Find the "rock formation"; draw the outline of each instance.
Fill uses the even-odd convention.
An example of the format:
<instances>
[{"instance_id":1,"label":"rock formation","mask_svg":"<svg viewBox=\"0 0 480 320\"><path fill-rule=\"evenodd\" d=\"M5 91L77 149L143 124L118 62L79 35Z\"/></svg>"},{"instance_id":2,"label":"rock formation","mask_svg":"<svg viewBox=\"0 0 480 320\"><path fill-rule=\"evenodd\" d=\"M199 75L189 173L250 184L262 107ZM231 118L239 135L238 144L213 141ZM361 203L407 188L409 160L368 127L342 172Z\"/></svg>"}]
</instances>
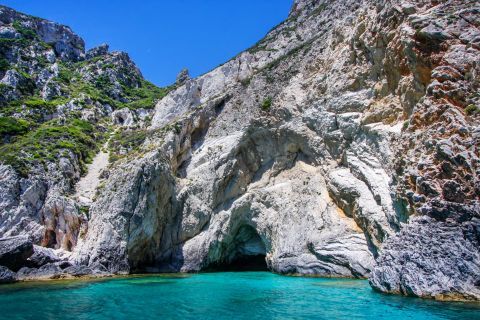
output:
<instances>
[{"instance_id":1,"label":"rock formation","mask_svg":"<svg viewBox=\"0 0 480 320\"><path fill-rule=\"evenodd\" d=\"M182 77L165 97L159 101L150 117L128 105L112 106L87 117L92 122L109 121L117 128L110 141L110 164L98 186L96 197L82 215L71 185L80 179L80 170L72 168L70 177L56 177L25 185L11 164L0 167L1 212L14 212L15 220L1 215L0 235L29 234L36 244L64 250L73 266L63 269L54 261L38 269L19 271L17 277L28 280L37 274L72 274L176 271L187 272L226 267L236 262L263 257L268 270L288 274L313 274L322 276L369 277L373 288L386 292L442 299L480 300L480 184L479 139L480 6L472 0L442 2L426 0L368 0L358 1L296 0L288 18L253 47L199 78ZM113 85L101 88L109 98L126 104L124 92L139 84L124 78L113 71L128 69L127 74L141 75L123 54L111 54L103 46L86 54L95 68L81 67L83 81L91 81L105 74L96 65L110 60L121 67L107 73ZM71 187L59 190L52 197L52 182L68 181ZM13 85L16 78L8 70L3 79ZM45 218L29 223L40 211Z\"/></svg>"}]
</instances>

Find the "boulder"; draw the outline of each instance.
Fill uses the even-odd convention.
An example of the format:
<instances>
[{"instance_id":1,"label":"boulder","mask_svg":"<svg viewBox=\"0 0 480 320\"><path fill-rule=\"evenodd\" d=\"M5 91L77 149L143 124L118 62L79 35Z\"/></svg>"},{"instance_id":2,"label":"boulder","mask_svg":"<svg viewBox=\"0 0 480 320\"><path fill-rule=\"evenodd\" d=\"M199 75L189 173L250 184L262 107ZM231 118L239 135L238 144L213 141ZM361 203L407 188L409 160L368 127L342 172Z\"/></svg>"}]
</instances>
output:
<instances>
[{"instance_id":1,"label":"boulder","mask_svg":"<svg viewBox=\"0 0 480 320\"><path fill-rule=\"evenodd\" d=\"M176 85L182 85L187 81L190 79L189 70L185 68L180 71L176 78Z\"/></svg>"},{"instance_id":2,"label":"boulder","mask_svg":"<svg viewBox=\"0 0 480 320\"><path fill-rule=\"evenodd\" d=\"M57 279L61 277L64 272L63 271L60 264L56 263L50 263L38 268L34 268L24 267L20 269L17 273L17 279L22 281L27 280L38 280Z\"/></svg>"},{"instance_id":3,"label":"boulder","mask_svg":"<svg viewBox=\"0 0 480 320\"><path fill-rule=\"evenodd\" d=\"M34 251L33 255L28 258L27 261L27 266L30 267L34 268L38 268L49 263L53 263L61 261L62 260L58 257L53 249L43 247L35 245L34 246Z\"/></svg>"},{"instance_id":4,"label":"boulder","mask_svg":"<svg viewBox=\"0 0 480 320\"><path fill-rule=\"evenodd\" d=\"M0 284L3 284L16 282L16 275L14 272L7 268L2 266L0 266Z\"/></svg>"},{"instance_id":5,"label":"boulder","mask_svg":"<svg viewBox=\"0 0 480 320\"><path fill-rule=\"evenodd\" d=\"M102 44L98 46L91 49L87 51L86 55L86 59L91 59L96 57L101 56L108 54L109 50L109 45L107 44Z\"/></svg>"},{"instance_id":6,"label":"boulder","mask_svg":"<svg viewBox=\"0 0 480 320\"><path fill-rule=\"evenodd\" d=\"M64 272L74 277L78 277L91 275L95 273L95 271L89 267L82 265L74 265L64 269Z\"/></svg>"},{"instance_id":7,"label":"boulder","mask_svg":"<svg viewBox=\"0 0 480 320\"><path fill-rule=\"evenodd\" d=\"M122 108L124 109L114 111L111 116L114 124L122 126L129 127L135 124L135 118L133 112L127 108Z\"/></svg>"},{"instance_id":8,"label":"boulder","mask_svg":"<svg viewBox=\"0 0 480 320\"><path fill-rule=\"evenodd\" d=\"M24 266L27 260L33 253L33 243L28 237L24 236L20 236L14 237L0 239L0 265L5 266L12 270L17 271L23 266Z\"/></svg>"}]
</instances>

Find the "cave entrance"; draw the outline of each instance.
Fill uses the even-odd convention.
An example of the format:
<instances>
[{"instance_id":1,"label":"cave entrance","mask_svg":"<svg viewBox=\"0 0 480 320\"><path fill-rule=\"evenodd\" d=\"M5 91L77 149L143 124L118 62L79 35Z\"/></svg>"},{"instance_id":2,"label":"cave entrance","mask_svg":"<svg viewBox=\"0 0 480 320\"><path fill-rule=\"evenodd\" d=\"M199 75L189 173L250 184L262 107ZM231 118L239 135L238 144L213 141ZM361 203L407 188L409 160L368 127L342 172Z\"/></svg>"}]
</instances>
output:
<instances>
[{"instance_id":1,"label":"cave entrance","mask_svg":"<svg viewBox=\"0 0 480 320\"><path fill-rule=\"evenodd\" d=\"M231 243L226 246L224 253L223 261L217 262L209 266L208 271L268 271L268 267L266 261L266 250L264 242L253 227L245 225L240 227Z\"/></svg>"}]
</instances>

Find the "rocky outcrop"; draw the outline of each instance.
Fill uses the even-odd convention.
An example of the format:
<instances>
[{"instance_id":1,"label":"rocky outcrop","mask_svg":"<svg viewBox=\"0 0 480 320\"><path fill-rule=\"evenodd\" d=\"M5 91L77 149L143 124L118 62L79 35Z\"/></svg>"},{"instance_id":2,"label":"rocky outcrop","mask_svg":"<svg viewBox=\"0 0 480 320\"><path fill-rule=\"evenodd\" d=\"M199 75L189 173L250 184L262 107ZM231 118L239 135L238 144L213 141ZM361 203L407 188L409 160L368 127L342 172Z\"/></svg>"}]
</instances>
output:
<instances>
[{"instance_id":1,"label":"rocky outcrop","mask_svg":"<svg viewBox=\"0 0 480 320\"><path fill-rule=\"evenodd\" d=\"M480 255L478 251L479 243L478 233L480 226L480 220L477 218L459 225L453 221L442 222L428 217L420 217L412 220L410 224L401 230L397 237L389 240L385 243L382 253L370 278L370 282L373 288L384 292L427 297L443 300L478 300L480 296Z\"/></svg>"},{"instance_id":2,"label":"rocky outcrop","mask_svg":"<svg viewBox=\"0 0 480 320\"><path fill-rule=\"evenodd\" d=\"M0 150L0 237L29 236L35 244L51 248L71 251L77 244L78 238L87 228L87 209L73 198L77 182L87 169L87 164L104 143L108 123L124 114L132 114L129 124L134 120L137 129L146 123L157 98L163 95L164 91L147 82L127 54L120 52L109 52L106 44L85 52L83 40L67 27L42 19L19 13L9 8L0 6L0 32L3 41L0 47L1 71L0 120L2 124ZM93 197L95 189L87 197Z\"/></svg>"},{"instance_id":3,"label":"rocky outcrop","mask_svg":"<svg viewBox=\"0 0 480 320\"><path fill-rule=\"evenodd\" d=\"M0 239L0 265L8 268L12 270L16 271L21 268L25 264L27 259L33 254L33 245L31 240L27 237L13 237L7 238Z\"/></svg>"},{"instance_id":4,"label":"rocky outcrop","mask_svg":"<svg viewBox=\"0 0 480 320\"><path fill-rule=\"evenodd\" d=\"M29 279L46 274L63 277L83 272L84 267L75 266L75 270L64 271L69 254L77 245L78 240L88 229L88 206L95 194L100 174L87 176L87 188L79 188L76 184L89 168L87 164L95 157L101 147L108 148L105 144L113 117L120 109L122 114L130 112L135 120L124 130L138 129L146 124L157 99L161 98L169 90L156 87L144 79L141 73L127 54L120 52L109 52L107 45L102 45L85 53L84 41L69 28L49 21L20 13L4 6L0 6L0 123L0 238L20 237L30 239L30 258L26 255L19 258L8 257L0 263L15 271L23 267L28 268L19 279ZM108 153L104 149L98 162L108 167ZM87 205L76 196L77 189L87 200ZM88 183L94 179L95 185L91 191ZM62 263L61 272L57 272L58 263ZM15 240L19 246L24 242Z\"/></svg>"},{"instance_id":5,"label":"rocky outcrop","mask_svg":"<svg viewBox=\"0 0 480 320\"><path fill-rule=\"evenodd\" d=\"M16 274L7 268L2 266L0 266L0 284L5 284L12 283L16 282Z\"/></svg>"},{"instance_id":6,"label":"rocky outcrop","mask_svg":"<svg viewBox=\"0 0 480 320\"><path fill-rule=\"evenodd\" d=\"M133 112L127 108L122 109L114 111L111 116L112 118L112 122L117 125L122 126L128 126L126 127L133 126L135 123L135 117Z\"/></svg>"},{"instance_id":7,"label":"rocky outcrop","mask_svg":"<svg viewBox=\"0 0 480 320\"><path fill-rule=\"evenodd\" d=\"M34 251L32 255L27 259L27 261L26 265L33 268L38 268L42 266L50 263L54 263L62 261L62 258L61 258L57 255L53 249L34 245Z\"/></svg>"},{"instance_id":8,"label":"rocky outcrop","mask_svg":"<svg viewBox=\"0 0 480 320\"><path fill-rule=\"evenodd\" d=\"M87 51L85 55L86 59L91 59L102 56L106 56L108 54L109 50L109 45L107 44L102 44L102 45L95 47Z\"/></svg>"},{"instance_id":9,"label":"rocky outcrop","mask_svg":"<svg viewBox=\"0 0 480 320\"><path fill-rule=\"evenodd\" d=\"M78 247L78 261L85 263L101 262L113 272L142 270L196 271L230 262L246 252L263 253L269 267L277 272L365 277L371 269L376 251L371 239L375 238L377 247L386 235L366 235L356 221L357 209L346 212L335 203L343 200L331 198L326 173L336 167L336 159L340 160L343 148L359 133L358 144L371 153L379 168L375 169L379 178L375 181L362 171L370 168L352 150L350 156L367 190L363 197L370 199L377 197L385 201L385 208L378 206L378 217L371 217L372 223L385 234L392 233L389 218L394 226L398 224L394 210L389 205L389 180L375 154L389 156L388 148L379 151L373 146L376 142L390 139L399 133L388 126L371 126L360 129L360 113L340 114L327 111L319 103L308 101L307 92L297 82L305 81L303 75L286 80L279 76L277 88L272 84L276 79L268 80L268 76L282 75L286 69L300 68L294 55L286 59L290 51L302 51L303 42L293 35L286 39L282 28L297 28L309 40L310 33L301 28L317 28L324 20L287 23L271 33L264 42L271 50L254 48L201 78L189 80L159 103L152 121L152 135L146 144L145 151L161 142L159 151L119 164L105 188L101 198L91 209L92 219L86 241ZM245 228L249 229L256 240L255 250L245 250L243 242L238 240ZM163 164L157 171L147 170L148 180L125 185L125 181L139 181L138 168L151 168L159 161ZM265 68L277 60L287 61L276 70ZM278 96L266 108L262 109L269 96ZM152 173L162 187L151 185ZM306 110L298 110L305 102L312 106ZM351 93L353 105L363 103L355 99ZM367 183L379 194L372 195ZM111 212L113 215L100 215L95 212ZM371 146L365 142L365 136L372 140ZM118 257L125 264L119 269ZM304 85L318 85L308 81ZM126 219L115 220L120 215ZM114 234L116 241L109 240Z\"/></svg>"},{"instance_id":10,"label":"rocky outcrop","mask_svg":"<svg viewBox=\"0 0 480 320\"><path fill-rule=\"evenodd\" d=\"M85 42L68 27L53 22L23 14L4 6L0 6L0 27L1 33L6 35L7 38L21 38L24 28L29 29L34 29L43 42L51 45L55 49L55 54L63 60L78 60L83 59ZM4 25L7 25L16 23L16 28L12 28Z\"/></svg>"},{"instance_id":11,"label":"rocky outcrop","mask_svg":"<svg viewBox=\"0 0 480 320\"><path fill-rule=\"evenodd\" d=\"M187 81L191 78L190 77L189 70L185 68L180 71L176 78L176 80L175 82L177 86L181 86L182 85Z\"/></svg>"}]
</instances>

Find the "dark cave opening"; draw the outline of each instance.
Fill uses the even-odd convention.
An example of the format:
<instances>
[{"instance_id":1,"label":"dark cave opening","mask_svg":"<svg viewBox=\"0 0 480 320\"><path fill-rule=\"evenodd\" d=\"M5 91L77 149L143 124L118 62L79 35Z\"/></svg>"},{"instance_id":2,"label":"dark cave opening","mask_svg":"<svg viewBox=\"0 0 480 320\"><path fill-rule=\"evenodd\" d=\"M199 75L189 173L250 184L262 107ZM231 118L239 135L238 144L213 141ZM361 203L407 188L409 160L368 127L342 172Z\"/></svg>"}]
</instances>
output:
<instances>
[{"instance_id":1,"label":"dark cave opening","mask_svg":"<svg viewBox=\"0 0 480 320\"><path fill-rule=\"evenodd\" d=\"M53 248L57 243L56 236L56 234L54 230L46 230L41 245L49 248Z\"/></svg>"},{"instance_id":2,"label":"dark cave opening","mask_svg":"<svg viewBox=\"0 0 480 320\"><path fill-rule=\"evenodd\" d=\"M239 256L234 258L233 260L222 263L218 263L215 265L210 267L208 271L234 271L239 272L244 271L242 272L249 271L269 271L268 267L266 263L266 255L245 255L243 256Z\"/></svg>"},{"instance_id":3,"label":"dark cave opening","mask_svg":"<svg viewBox=\"0 0 480 320\"><path fill-rule=\"evenodd\" d=\"M247 225L245 225L239 228L233 240L224 246L224 254L220 260L212 263L204 270L206 271L269 271L266 261L266 249L263 241L254 228Z\"/></svg>"}]
</instances>

